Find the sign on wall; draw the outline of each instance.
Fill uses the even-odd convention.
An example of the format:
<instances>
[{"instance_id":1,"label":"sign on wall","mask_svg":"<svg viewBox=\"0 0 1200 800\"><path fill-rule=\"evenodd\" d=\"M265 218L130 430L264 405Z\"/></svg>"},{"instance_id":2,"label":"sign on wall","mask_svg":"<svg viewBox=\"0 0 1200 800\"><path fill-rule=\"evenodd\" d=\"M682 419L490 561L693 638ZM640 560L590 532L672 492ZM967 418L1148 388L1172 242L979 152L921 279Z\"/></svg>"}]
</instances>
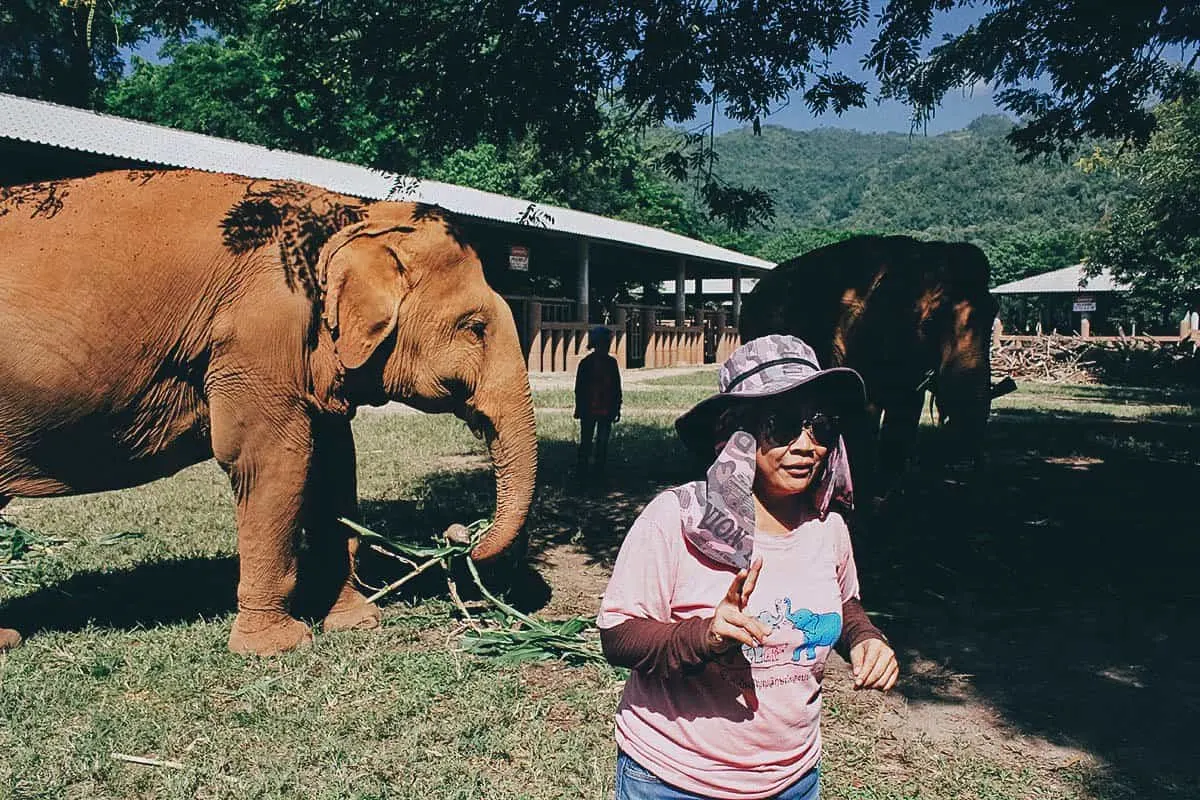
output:
<instances>
[{"instance_id":1,"label":"sign on wall","mask_svg":"<svg viewBox=\"0 0 1200 800\"><path fill-rule=\"evenodd\" d=\"M1097 309L1097 304L1095 298L1088 296L1077 296L1074 301L1072 307L1072 312L1095 312Z\"/></svg>"},{"instance_id":2,"label":"sign on wall","mask_svg":"<svg viewBox=\"0 0 1200 800\"><path fill-rule=\"evenodd\" d=\"M525 246L517 245L510 246L509 261L509 268L516 271L528 271L529 267L529 248Z\"/></svg>"}]
</instances>

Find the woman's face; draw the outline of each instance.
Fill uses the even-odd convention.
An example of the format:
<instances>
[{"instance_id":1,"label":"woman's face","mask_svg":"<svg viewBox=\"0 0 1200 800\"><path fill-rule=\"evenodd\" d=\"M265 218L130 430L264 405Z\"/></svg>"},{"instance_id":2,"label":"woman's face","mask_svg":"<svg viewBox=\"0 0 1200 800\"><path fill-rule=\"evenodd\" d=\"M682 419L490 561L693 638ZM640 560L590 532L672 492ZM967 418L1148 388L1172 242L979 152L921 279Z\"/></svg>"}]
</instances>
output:
<instances>
[{"instance_id":1,"label":"woman's face","mask_svg":"<svg viewBox=\"0 0 1200 800\"><path fill-rule=\"evenodd\" d=\"M756 488L769 496L779 497L804 493L814 486L829 449L814 442L810 431L805 430L801 435L786 445L774 446L770 443L760 441L757 453Z\"/></svg>"},{"instance_id":2,"label":"woman's face","mask_svg":"<svg viewBox=\"0 0 1200 800\"><path fill-rule=\"evenodd\" d=\"M766 409L760 427L756 460L756 490L768 496L775 497L802 494L814 486L820 476L829 448L837 439L837 420L813 405L794 402Z\"/></svg>"}]
</instances>

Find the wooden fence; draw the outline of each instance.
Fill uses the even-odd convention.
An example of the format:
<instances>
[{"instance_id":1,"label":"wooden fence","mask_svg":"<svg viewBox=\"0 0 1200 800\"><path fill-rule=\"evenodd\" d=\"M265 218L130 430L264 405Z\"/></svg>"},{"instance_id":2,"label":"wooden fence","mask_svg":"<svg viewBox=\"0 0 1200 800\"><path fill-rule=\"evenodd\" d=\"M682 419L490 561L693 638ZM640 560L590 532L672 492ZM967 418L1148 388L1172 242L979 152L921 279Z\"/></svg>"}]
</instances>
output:
<instances>
[{"instance_id":1,"label":"wooden fence","mask_svg":"<svg viewBox=\"0 0 1200 800\"><path fill-rule=\"evenodd\" d=\"M683 326L674 324L673 309L663 306L620 305L616 309L610 324L606 325L612 334L611 353L623 368L682 366L724 361L739 344L737 329L727 326L724 312L709 312L701 321L686 320ZM587 353L587 338L589 329L596 326L578 320L575 300L514 295L505 297L513 311L529 372L574 372Z\"/></svg>"}]
</instances>

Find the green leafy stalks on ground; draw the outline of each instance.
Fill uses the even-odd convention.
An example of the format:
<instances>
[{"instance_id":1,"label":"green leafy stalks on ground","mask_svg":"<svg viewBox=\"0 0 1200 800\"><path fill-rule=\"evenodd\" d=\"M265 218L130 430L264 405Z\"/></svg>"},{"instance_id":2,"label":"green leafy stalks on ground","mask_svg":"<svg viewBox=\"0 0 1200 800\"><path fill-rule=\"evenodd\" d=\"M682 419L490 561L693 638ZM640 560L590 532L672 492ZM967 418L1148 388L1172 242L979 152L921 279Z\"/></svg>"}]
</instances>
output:
<instances>
[{"instance_id":1,"label":"green leafy stalks on ground","mask_svg":"<svg viewBox=\"0 0 1200 800\"><path fill-rule=\"evenodd\" d=\"M67 540L48 537L26 529L7 520L0 519L0 581L12 584L17 584L28 581L28 573L34 566L34 561L67 544Z\"/></svg>"},{"instance_id":2,"label":"green leafy stalks on ground","mask_svg":"<svg viewBox=\"0 0 1200 800\"><path fill-rule=\"evenodd\" d=\"M560 621L541 620L520 611L499 598L487 588L469 554L482 535L490 526L490 520L479 520L464 528L462 536L457 540L446 536L443 543L419 546L386 537L344 517L342 522L357 532L362 540L391 554L411 566L411 572L371 594L368 600L375 601L395 591L418 575L435 566L440 566L446 573L449 593L463 616L466 626L462 641L463 648L473 655L496 659L498 663L512 665L527 661L562 661L570 665L607 664L594 633L594 622L587 617L576 616ZM478 590L491 607L477 618L473 617L459 598L451 577L451 561L464 561Z\"/></svg>"}]
</instances>

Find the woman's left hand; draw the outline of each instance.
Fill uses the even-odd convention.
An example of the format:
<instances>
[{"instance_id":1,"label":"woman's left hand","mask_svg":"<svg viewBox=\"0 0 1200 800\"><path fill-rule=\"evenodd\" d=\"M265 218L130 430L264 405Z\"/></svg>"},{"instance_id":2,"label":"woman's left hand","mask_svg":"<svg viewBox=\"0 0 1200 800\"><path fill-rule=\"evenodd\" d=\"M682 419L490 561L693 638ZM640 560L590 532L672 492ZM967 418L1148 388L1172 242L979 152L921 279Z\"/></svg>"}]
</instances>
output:
<instances>
[{"instance_id":1,"label":"woman's left hand","mask_svg":"<svg viewBox=\"0 0 1200 800\"><path fill-rule=\"evenodd\" d=\"M855 689L877 689L886 692L893 687L898 679L899 669L894 651L887 643L879 639L867 639L854 646L850 652Z\"/></svg>"}]
</instances>

